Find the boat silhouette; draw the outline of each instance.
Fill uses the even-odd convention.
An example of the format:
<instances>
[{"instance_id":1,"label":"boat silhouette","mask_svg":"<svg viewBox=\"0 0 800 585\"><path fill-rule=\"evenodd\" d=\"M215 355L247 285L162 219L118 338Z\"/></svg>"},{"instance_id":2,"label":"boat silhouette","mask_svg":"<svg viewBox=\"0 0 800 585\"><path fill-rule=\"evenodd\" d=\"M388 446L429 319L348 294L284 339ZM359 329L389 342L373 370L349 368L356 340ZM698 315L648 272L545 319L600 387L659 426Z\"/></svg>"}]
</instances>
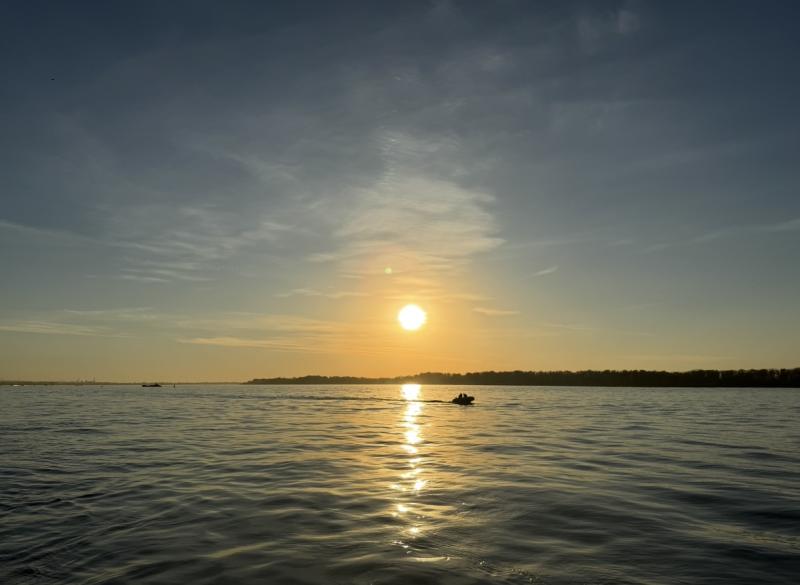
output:
<instances>
[{"instance_id":1,"label":"boat silhouette","mask_svg":"<svg viewBox=\"0 0 800 585\"><path fill-rule=\"evenodd\" d=\"M460 405L472 405L475 398L473 396L469 396L465 394L460 394L460 395L452 399L452 403Z\"/></svg>"}]
</instances>

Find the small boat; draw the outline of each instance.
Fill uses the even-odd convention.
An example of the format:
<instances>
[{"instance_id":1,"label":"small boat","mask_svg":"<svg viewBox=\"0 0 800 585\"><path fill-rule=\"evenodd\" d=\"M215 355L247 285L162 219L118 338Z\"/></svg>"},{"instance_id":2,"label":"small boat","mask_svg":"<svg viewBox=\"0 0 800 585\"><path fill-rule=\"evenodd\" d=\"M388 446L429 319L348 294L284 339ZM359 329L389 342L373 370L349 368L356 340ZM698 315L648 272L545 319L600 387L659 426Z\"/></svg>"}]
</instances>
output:
<instances>
[{"instance_id":1,"label":"small boat","mask_svg":"<svg viewBox=\"0 0 800 585\"><path fill-rule=\"evenodd\" d=\"M158 388L162 387L161 384L157 383L146 383L141 385L142 387L153 388Z\"/></svg>"},{"instance_id":2,"label":"small boat","mask_svg":"<svg viewBox=\"0 0 800 585\"><path fill-rule=\"evenodd\" d=\"M461 395L454 398L451 402L455 404L462 405L472 405L474 398L473 396Z\"/></svg>"}]
</instances>

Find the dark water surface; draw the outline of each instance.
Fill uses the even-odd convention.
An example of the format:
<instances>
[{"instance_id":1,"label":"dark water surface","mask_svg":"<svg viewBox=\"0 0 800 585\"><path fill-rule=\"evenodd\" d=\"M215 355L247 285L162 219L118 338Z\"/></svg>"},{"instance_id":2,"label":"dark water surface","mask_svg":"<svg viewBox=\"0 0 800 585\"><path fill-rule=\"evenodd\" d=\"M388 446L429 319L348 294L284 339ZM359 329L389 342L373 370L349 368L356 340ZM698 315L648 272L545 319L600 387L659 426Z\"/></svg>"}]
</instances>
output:
<instances>
[{"instance_id":1,"label":"dark water surface","mask_svg":"<svg viewBox=\"0 0 800 585\"><path fill-rule=\"evenodd\" d=\"M429 386L418 391L392 386L193 386L155 389L120 387L0 387L0 583L7 584L302 584L458 584L487 583L588 584L800 583L800 391L787 389L651 389L468 387L478 404L467 408L428 400L449 399L465 387Z\"/></svg>"}]
</instances>

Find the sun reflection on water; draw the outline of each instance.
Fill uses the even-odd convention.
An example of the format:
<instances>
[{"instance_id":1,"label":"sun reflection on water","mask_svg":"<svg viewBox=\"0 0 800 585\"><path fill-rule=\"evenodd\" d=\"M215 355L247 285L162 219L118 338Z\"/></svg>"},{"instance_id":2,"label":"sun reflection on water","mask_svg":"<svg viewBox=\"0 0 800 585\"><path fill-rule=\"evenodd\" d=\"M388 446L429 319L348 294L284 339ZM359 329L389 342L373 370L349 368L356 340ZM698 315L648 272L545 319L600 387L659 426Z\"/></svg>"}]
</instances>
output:
<instances>
[{"instance_id":1,"label":"sun reflection on water","mask_svg":"<svg viewBox=\"0 0 800 585\"><path fill-rule=\"evenodd\" d=\"M401 392L404 398L409 401L418 400L420 395L421 385L413 383L409 383L401 385Z\"/></svg>"},{"instance_id":2,"label":"sun reflection on water","mask_svg":"<svg viewBox=\"0 0 800 585\"><path fill-rule=\"evenodd\" d=\"M418 418L422 413L424 403L420 401L421 391L421 384L402 384L401 389L401 395L407 402L401 421L401 425L404 429L400 446L410 456L406 462L408 470L402 473L398 482L391 486L399 492L399 501L395 505L393 516L404 519L404 525L401 535L408 539L412 539L421 535L423 527L421 523L423 517L415 510L418 506L414 500L426 486L427 481L421 477L423 470L422 466L423 458L420 454L420 447L424 442L422 430L422 425L418 423ZM401 540L397 542L410 552L408 545Z\"/></svg>"}]
</instances>

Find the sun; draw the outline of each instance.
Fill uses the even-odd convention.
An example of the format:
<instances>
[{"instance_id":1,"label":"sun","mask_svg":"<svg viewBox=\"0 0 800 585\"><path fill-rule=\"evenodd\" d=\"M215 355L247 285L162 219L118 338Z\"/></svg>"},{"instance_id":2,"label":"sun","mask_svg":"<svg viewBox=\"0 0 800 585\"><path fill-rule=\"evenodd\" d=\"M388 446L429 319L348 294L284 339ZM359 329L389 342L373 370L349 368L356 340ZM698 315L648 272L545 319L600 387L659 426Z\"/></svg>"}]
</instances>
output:
<instances>
[{"instance_id":1,"label":"sun","mask_svg":"<svg viewBox=\"0 0 800 585\"><path fill-rule=\"evenodd\" d=\"M424 325L427 319L427 316L425 311L417 305L413 304L410 304L403 307L399 312L397 318L402 328L406 330L413 331L417 330Z\"/></svg>"}]
</instances>

